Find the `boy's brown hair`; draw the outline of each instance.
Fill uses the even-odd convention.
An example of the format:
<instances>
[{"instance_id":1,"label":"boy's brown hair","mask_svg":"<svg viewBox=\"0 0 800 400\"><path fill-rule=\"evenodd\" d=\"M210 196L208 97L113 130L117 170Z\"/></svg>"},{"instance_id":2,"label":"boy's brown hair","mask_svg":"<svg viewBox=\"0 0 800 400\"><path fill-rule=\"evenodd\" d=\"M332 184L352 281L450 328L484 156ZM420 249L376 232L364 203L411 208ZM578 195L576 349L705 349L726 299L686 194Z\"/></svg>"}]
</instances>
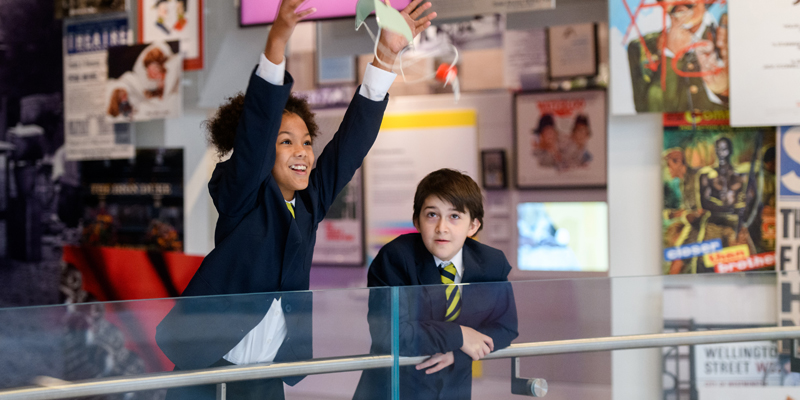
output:
<instances>
[{"instance_id":1,"label":"boy's brown hair","mask_svg":"<svg viewBox=\"0 0 800 400\"><path fill-rule=\"evenodd\" d=\"M413 220L415 224L418 222L423 204L428 197L435 196L451 204L458 212L468 212L471 219L477 219L481 224L478 230L482 229L484 212L482 192L476 182L467 175L455 170L446 168L432 172L419 182L414 198L414 206Z\"/></svg>"},{"instance_id":2,"label":"boy's brown hair","mask_svg":"<svg viewBox=\"0 0 800 400\"><path fill-rule=\"evenodd\" d=\"M219 156L222 157L233 149L236 133L236 129L243 111L245 95L240 92L232 97L228 98L225 104L221 105L214 116L210 119L204 122L205 127L208 133L207 137L210 144L214 146ZM303 120L307 127L312 140L318 135L318 127L314 119L314 114L311 110L310 106L306 99L292 94L288 99L284 109L284 114L296 114Z\"/></svg>"}]
</instances>

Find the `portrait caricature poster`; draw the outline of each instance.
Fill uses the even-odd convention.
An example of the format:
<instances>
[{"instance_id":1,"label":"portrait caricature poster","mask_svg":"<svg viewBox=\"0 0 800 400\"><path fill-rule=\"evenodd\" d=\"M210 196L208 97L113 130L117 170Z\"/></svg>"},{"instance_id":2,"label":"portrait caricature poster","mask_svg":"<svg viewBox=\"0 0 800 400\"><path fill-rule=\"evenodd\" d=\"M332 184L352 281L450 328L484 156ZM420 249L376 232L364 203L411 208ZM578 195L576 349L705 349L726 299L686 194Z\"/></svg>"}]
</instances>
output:
<instances>
[{"instance_id":1,"label":"portrait caricature poster","mask_svg":"<svg viewBox=\"0 0 800 400\"><path fill-rule=\"evenodd\" d=\"M517 181L518 187L559 187L582 186L604 186L606 182L606 112L604 91L581 91L579 92L541 93L520 94L516 96L516 117Z\"/></svg>"},{"instance_id":2,"label":"portrait caricature poster","mask_svg":"<svg viewBox=\"0 0 800 400\"><path fill-rule=\"evenodd\" d=\"M105 101L106 119L111 122L143 121L176 117L180 116L182 111L182 57L179 51L179 41L159 42L121 47L108 48L108 80L106 86Z\"/></svg>"},{"instance_id":3,"label":"portrait caricature poster","mask_svg":"<svg viewBox=\"0 0 800 400\"><path fill-rule=\"evenodd\" d=\"M160 41L171 41L176 40L180 41L180 49L184 57L184 70L198 70L203 68L203 12L203 0L138 0L139 23L138 38L140 43L148 43Z\"/></svg>"},{"instance_id":4,"label":"portrait caricature poster","mask_svg":"<svg viewBox=\"0 0 800 400\"><path fill-rule=\"evenodd\" d=\"M774 128L731 128L728 124L728 111L704 113L696 116L693 123L691 113L664 114L664 150L662 154L662 179L664 195L662 218L663 248L663 270L665 274L724 272L736 272L773 268L775 263L775 241L776 161Z\"/></svg>"},{"instance_id":5,"label":"portrait caricature poster","mask_svg":"<svg viewBox=\"0 0 800 400\"><path fill-rule=\"evenodd\" d=\"M622 115L649 112L717 111L729 109L728 48L728 17L727 0L609 0L611 72L613 77L611 85L611 110L614 115Z\"/></svg>"}]
</instances>

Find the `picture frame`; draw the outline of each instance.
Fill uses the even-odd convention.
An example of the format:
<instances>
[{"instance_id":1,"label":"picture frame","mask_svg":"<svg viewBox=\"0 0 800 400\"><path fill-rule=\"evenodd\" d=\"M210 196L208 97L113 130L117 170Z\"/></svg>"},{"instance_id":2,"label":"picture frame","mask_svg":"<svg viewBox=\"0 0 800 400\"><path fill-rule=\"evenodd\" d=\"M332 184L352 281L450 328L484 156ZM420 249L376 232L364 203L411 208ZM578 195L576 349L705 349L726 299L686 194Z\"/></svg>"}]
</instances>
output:
<instances>
[{"instance_id":1,"label":"picture frame","mask_svg":"<svg viewBox=\"0 0 800 400\"><path fill-rule=\"evenodd\" d=\"M598 72L598 60L597 27L595 23L552 26L547 28L548 74L551 80L567 79L580 77L595 76Z\"/></svg>"},{"instance_id":2,"label":"picture frame","mask_svg":"<svg viewBox=\"0 0 800 400\"><path fill-rule=\"evenodd\" d=\"M492 149L490 150L482 150L481 155L481 171L483 186L485 190L498 190L508 188L505 150L501 149Z\"/></svg>"},{"instance_id":3,"label":"picture frame","mask_svg":"<svg viewBox=\"0 0 800 400\"><path fill-rule=\"evenodd\" d=\"M148 43L158 41L170 41L179 40L184 59L183 70L201 70L204 66L204 39L203 0L138 0L138 43Z\"/></svg>"},{"instance_id":4,"label":"picture frame","mask_svg":"<svg viewBox=\"0 0 800 400\"><path fill-rule=\"evenodd\" d=\"M607 131L606 92L601 89L569 92L533 92L517 94L514 98L516 159L516 183L518 188L590 188L605 187L607 183Z\"/></svg>"}]
</instances>

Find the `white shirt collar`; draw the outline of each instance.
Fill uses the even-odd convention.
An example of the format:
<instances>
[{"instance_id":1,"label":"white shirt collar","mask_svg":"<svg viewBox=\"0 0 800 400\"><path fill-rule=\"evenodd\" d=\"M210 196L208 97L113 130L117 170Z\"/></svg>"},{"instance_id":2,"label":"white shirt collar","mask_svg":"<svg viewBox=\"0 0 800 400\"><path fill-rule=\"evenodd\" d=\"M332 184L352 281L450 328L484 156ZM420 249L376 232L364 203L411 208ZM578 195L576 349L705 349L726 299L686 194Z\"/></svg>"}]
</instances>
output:
<instances>
[{"instance_id":1,"label":"white shirt collar","mask_svg":"<svg viewBox=\"0 0 800 400\"><path fill-rule=\"evenodd\" d=\"M296 201L296 196L290 201L283 200L287 203L290 204L291 204L294 209Z\"/></svg>"},{"instance_id":2,"label":"white shirt collar","mask_svg":"<svg viewBox=\"0 0 800 400\"><path fill-rule=\"evenodd\" d=\"M456 269L457 275L454 283L461 283L463 276L463 270L464 272L463 263L463 246L456 255L450 260L444 261L435 256L433 256L436 267L439 268L443 263L446 264L449 262L452 262Z\"/></svg>"}]
</instances>

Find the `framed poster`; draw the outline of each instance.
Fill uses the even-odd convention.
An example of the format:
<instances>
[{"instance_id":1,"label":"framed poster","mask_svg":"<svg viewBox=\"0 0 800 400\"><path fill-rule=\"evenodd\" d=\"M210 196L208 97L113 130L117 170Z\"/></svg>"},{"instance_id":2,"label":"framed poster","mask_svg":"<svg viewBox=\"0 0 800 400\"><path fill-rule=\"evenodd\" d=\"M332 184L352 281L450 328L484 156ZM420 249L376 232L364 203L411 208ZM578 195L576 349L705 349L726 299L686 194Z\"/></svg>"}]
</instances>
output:
<instances>
[{"instance_id":1,"label":"framed poster","mask_svg":"<svg viewBox=\"0 0 800 400\"><path fill-rule=\"evenodd\" d=\"M551 79L562 79L597 75L598 65L598 59L596 33L596 25L592 23L554 26L548 28L547 33L549 75Z\"/></svg>"},{"instance_id":2,"label":"framed poster","mask_svg":"<svg viewBox=\"0 0 800 400\"><path fill-rule=\"evenodd\" d=\"M606 138L607 123L606 118L605 92L598 90L588 91L549 93L524 93L516 96L515 102L517 186L521 188L562 187L604 187L607 181Z\"/></svg>"},{"instance_id":3,"label":"framed poster","mask_svg":"<svg viewBox=\"0 0 800 400\"><path fill-rule=\"evenodd\" d=\"M185 70L198 70L203 68L203 49L204 45L203 28L203 0L138 0L139 23L138 36L138 43L149 43L157 41L180 41L180 48L184 58L183 66Z\"/></svg>"},{"instance_id":4,"label":"framed poster","mask_svg":"<svg viewBox=\"0 0 800 400\"><path fill-rule=\"evenodd\" d=\"M710 111L727 110L730 96L728 74L728 1L704 0L671 1L653 0L609 0L609 31L611 82L611 110L614 115L625 115L650 112L663 112ZM747 21L754 26L761 27L760 20ZM761 1L751 2L761 6ZM747 58L753 56L745 52Z\"/></svg>"},{"instance_id":5,"label":"framed poster","mask_svg":"<svg viewBox=\"0 0 800 400\"><path fill-rule=\"evenodd\" d=\"M505 154L505 150L499 149L493 150L484 150L481 152L482 170L482 180L484 189L503 189L507 188L506 159Z\"/></svg>"}]
</instances>

